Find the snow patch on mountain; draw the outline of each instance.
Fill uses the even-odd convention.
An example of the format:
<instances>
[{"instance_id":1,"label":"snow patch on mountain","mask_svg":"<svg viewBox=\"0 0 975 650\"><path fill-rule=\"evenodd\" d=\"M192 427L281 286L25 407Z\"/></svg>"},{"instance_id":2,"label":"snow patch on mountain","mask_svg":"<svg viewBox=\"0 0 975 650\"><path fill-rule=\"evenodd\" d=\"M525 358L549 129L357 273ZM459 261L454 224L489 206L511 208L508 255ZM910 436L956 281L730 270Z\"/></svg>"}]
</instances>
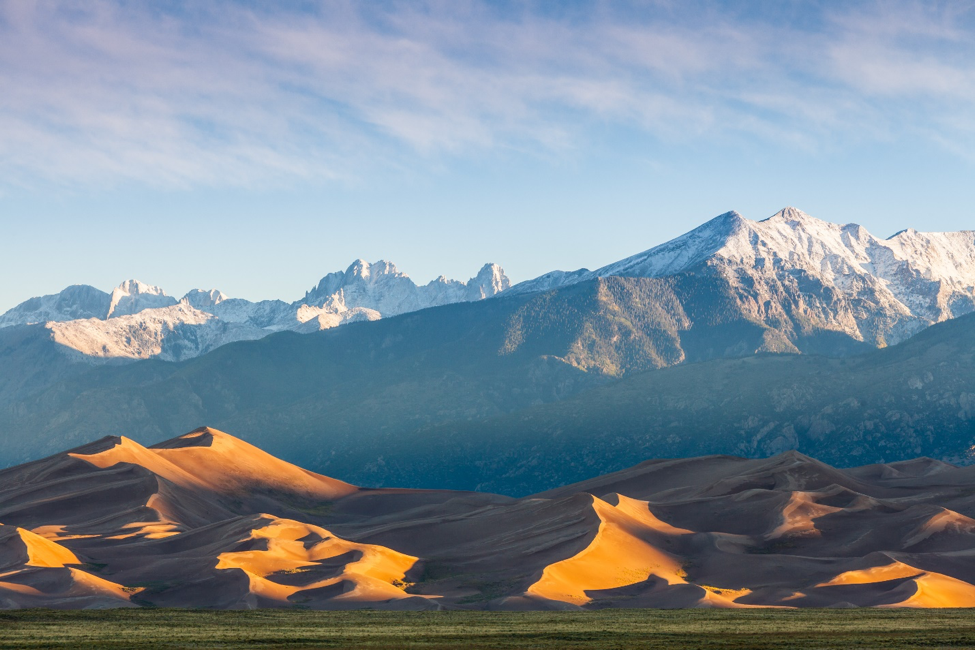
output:
<instances>
[{"instance_id":1,"label":"snow patch on mountain","mask_svg":"<svg viewBox=\"0 0 975 650\"><path fill-rule=\"evenodd\" d=\"M291 328L295 331L305 333L328 329L352 322L371 321L382 319L382 315L379 311L363 307L346 308L344 305L339 308L333 305L318 307L307 305L301 305L298 309L296 314L299 325Z\"/></svg>"},{"instance_id":2,"label":"snow patch on mountain","mask_svg":"<svg viewBox=\"0 0 975 650\"><path fill-rule=\"evenodd\" d=\"M46 328L50 330L54 341L76 353L86 360L131 359L157 358L168 361L178 361L198 356L230 342L262 338L269 333L258 328L223 321L212 315L196 309L184 301L172 306L146 309L136 313L103 320L94 318L83 320L47 323Z\"/></svg>"}]
</instances>

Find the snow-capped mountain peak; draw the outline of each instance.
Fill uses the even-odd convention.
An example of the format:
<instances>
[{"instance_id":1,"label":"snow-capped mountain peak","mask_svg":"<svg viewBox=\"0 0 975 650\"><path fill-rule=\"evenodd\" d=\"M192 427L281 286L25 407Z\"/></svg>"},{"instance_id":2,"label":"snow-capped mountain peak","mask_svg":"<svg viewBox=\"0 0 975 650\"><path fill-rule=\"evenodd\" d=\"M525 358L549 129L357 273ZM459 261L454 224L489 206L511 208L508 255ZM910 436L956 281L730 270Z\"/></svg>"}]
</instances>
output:
<instances>
[{"instance_id":1,"label":"snow-capped mountain peak","mask_svg":"<svg viewBox=\"0 0 975 650\"><path fill-rule=\"evenodd\" d=\"M323 277L317 286L308 292L300 302L304 304L322 304L345 287L356 286L362 288L382 282L405 280L412 284L408 277L399 271L393 263L383 260L371 264L362 259L357 259L344 271L330 273Z\"/></svg>"},{"instance_id":2,"label":"snow-capped mountain peak","mask_svg":"<svg viewBox=\"0 0 975 650\"><path fill-rule=\"evenodd\" d=\"M827 223L809 215L801 210L797 208L789 206L784 208L773 215L759 222L760 223L764 222L781 221L795 225L796 224L808 222Z\"/></svg>"},{"instance_id":3,"label":"snow-capped mountain peak","mask_svg":"<svg viewBox=\"0 0 975 650\"><path fill-rule=\"evenodd\" d=\"M44 323L51 321L62 321L92 318L103 318L108 313L111 298L110 294L88 285L71 285L59 293L31 298L16 306L0 316L0 328L21 325Z\"/></svg>"},{"instance_id":4,"label":"snow-capped mountain peak","mask_svg":"<svg viewBox=\"0 0 975 650\"><path fill-rule=\"evenodd\" d=\"M510 283L500 266L492 264L484 265L476 277L467 283L446 279L443 275L423 286L417 286L409 277L390 262L383 260L370 264L361 259L355 261L346 271L327 274L299 303L324 311L323 313L339 314L352 309L360 308L390 316L444 304L487 298L507 289Z\"/></svg>"},{"instance_id":5,"label":"snow-capped mountain peak","mask_svg":"<svg viewBox=\"0 0 975 650\"><path fill-rule=\"evenodd\" d=\"M702 262L720 250L735 236L745 230L747 221L738 212L730 211L712 219L687 233L644 252L598 269L592 273L592 277L624 276L657 277L679 273Z\"/></svg>"},{"instance_id":6,"label":"snow-capped mountain peak","mask_svg":"<svg viewBox=\"0 0 975 650\"><path fill-rule=\"evenodd\" d=\"M226 295L216 289L205 290L201 289L193 289L184 295L181 302L185 302L197 309L205 311L229 299Z\"/></svg>"},{"instance_id":7,"label":"snow-capped mountain peak","mask_svg":"<svg viewBox=\"0 0 975 650\"><path fill-rule=\"evenodd\" d=\"M476 300L491 297L509 289L511 285L509 280L500 266L493 263L488 263L483 266L476 276L467 283L467 290L468 300Z\"/></svg>"},{"instance_id":8,"label":"snow-capped mountain peak","mask_svg":"<svg viewBox=\"0 0 975 650\"><path fill-rule=\"evenodd\" d=\"M146 309L172 306L179 302L174 298L167 295L160 287L146 284L134 279L125 281L113 290L107 315L108 318L134 314Z\"/></svg>"},{"instance_id":9,"label":"snow-capped mountain peak","mask_svg":"<svg viewBox=\"0 0 975 650\"><path fill-rule=\"evenodd\" d=\"M366 280L375 279L383 276L406 277L405 274L401 273L392 262L381 260L371 264L360 258L355 261L347 270L345 275L352 277L360 277Z\"/></svg>"},{"instance_id":10,"label":"snow-capped mountain peak","mask_svg":"<svg viewBox=\"0 0 975 650\"><path fill-rule=\"evenodd\" d=\"M512 294L538 291L608 276L655 277L675 276L692 271L719 275L733 290L737 300L754 301L747 309L763 320L784 301L823 328L844 332L855 339L881 345L898 342L928 325L975 310L975 233L968 231L949 233L924 233L908 228L883 241L856 224L839 225L821 220L789 206L762 221L749 221L736 212L724 213L689 232L646 251L591 272L551 273L513 287Z\"/></svg>"}]
</instances>

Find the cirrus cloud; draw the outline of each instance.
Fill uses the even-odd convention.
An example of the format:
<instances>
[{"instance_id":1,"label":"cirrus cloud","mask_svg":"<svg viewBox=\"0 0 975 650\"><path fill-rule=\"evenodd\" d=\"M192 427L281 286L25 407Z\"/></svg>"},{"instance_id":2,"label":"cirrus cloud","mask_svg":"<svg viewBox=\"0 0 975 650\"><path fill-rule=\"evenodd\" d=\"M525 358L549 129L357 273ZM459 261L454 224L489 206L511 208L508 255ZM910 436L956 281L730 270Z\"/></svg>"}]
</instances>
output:
<instances>
[{"instance_id":1,"label":"cirrus cloud","mask_svg":"<svg viewBox=\"0 0 975 650\"><path fill-rule=\"evenodd\" d=\"M885 3L852 5L774 4L778 11L744 12L724 3L597 3L554 14L530 3L498 6L482 2L353 3L336 0L282 8L244 2L190 3L159 6L115 0L0 0L0 171L7 184L133 182L166 187L243 186L354 180L378 167L401 168L445 156L475 156L490 150L544 153L583 152L595 126L633 129L667 141L743 138L803 149L846 146L855 140L924 137L964 153L975 132L975 42L971 11L954 4Z\"/></svg>"}]
</instances>

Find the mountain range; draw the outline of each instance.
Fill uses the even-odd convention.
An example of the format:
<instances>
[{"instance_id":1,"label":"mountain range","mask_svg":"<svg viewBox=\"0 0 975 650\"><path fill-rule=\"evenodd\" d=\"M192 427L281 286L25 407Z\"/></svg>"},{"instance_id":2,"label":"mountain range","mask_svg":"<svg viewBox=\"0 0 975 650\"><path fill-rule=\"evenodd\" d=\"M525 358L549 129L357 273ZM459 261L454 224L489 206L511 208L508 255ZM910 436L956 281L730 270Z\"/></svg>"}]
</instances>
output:
<instances>
[{"instance_id":1,"label":"mountain range","mask_svg":"<svg viewBox=\"0 0 975 650\"><path fill-rule=\"evenodd\" d=\"M975 467L962 468L926 458L840 470L793 451L760 461L726 456L647 461L622 471L520 499L486 493L363 488L299 468L219 430L203 428L147 448L125 437L109 437L0 473L0 608L198 607L209 608L571 610L622 607L975 607L975 567L970 550L975 542Z\"/></svg>"},{"instance_id":2,"label":"mountain range","mask_svg":"<svg viewBox=\"0 0 975 650\"><path fill-rule=\"evenodd\" d=\"M307 332L464 301L480 300L502 294L533 294L608 277L672 278L677 281L703 277L737 303L734 307L766 330L758 350L785 352L809 351L812 339L830 334L875 347L899 343L929 325L975 310L975 232L923 233L908 228L887 239L878 239L856 224L841 226L816 219L794 208L787 208L761 222L751 221L734 212L725 213L672 241L594 271L553 272L511 287L501 267L489 263L467 283L440 278L420 287L386 260L371 264L358 259L344 272L329 273L298 301L267 300L258 302L229 298L217 290L191 290L179 301L159 288L130 279L109 293L80 284L51 295L33 298L0 315L0 329L19 325L44 324L51 338L68 353L87 360L159 358L172 361L192 358L235 340L252 340L283 330ZM680 310L661 305L680 328L686 319Z\"/></svg>"},{"instance_id":3,"label":"mountain range","mask_svg":"<svg viewBox=\"0 0 975 650\"><path fill-rule=\"evenodd\" d=\"M676 278L689 273L703 274L739 293L750 316L771 326L785 322L786 340L769 341L769 349L795 351L792 346L805 327L841 333L878 347L900 342L929 325L975 310L975 231L947 233L925 233L906 228L887 239L879 239L857 224L838 225L818 220L791 206L760 222L750 221L736 212L727 212L682 236L647 251L593 271L555 272L516 286L515 292L546 290L594 279L612 277Z\"/></svg>"},{"instance_id":4,"label":"mountain range","mask_svg":"<svg viewBox=\"0 0 975 650\"><path fill-rule=\"evenodd\" d=\"M629 466L649 457L729 453L758 458L796 448L838 465L902 461L924 454L964 465L975 442L971 334L975 301L975 233L920 233L909 229L882 241L856 225L834 226L790 207L759 223L728 212L677 239L596 271L556 272L510 287L499 268L488 265L468 284L438 281L419 288L386 265L353 265L347 273L327 275L304 299L285 305L288 323L299 323L299 313L315 312L309 334L301 325L274 332L273 309L225 299L213 292L191 292L179 303L137 310L133 295L159 300L163 292L124 287L87 313L69 299L42 299L17 313L62 314L67 320L0 328L0 464L21 463L106 434L122 434L149 445L205 423L226 429L284 459L351 482L376 486L443 487L524 495ZM139 331L170 331L148 322L168 309L227 329L225 339L181 322L139 361L100 354L99 338L72 344L60 328L105 328L129 322ZM385 318L350 323L356 310L374 310ZM256 328L259 336L232 341L237 326ZM335 315L349 324L319 331ZM116 349L128 345L123 333L113 339Z\"/></svg>"},{"instance_id":5,"label":"mountain range","mask_svg":"<svg viewBox=\"0 0 975 650\"><path fill-rule=\"evenodd\" d=\"M491 297L511 286L501 267L487 263L470 282L451 281L442 276L420 287L391 263L382 260L373 264L358 259L344 272L329 273L301 299L290 303L279 300L250 301L229 298L218 290L191 290L179 300L166 294L163 289L134 280L123 282L109 294L87 285L73 285L56 294L29 299L0 316L0 328L36 325L49 330L49 338L76 360L94 361L157 358L170 361L192 358L233 341L253 340L284 330L312 332L362 320L371 320L440 305Z\"/></svg>"}]
</instances>

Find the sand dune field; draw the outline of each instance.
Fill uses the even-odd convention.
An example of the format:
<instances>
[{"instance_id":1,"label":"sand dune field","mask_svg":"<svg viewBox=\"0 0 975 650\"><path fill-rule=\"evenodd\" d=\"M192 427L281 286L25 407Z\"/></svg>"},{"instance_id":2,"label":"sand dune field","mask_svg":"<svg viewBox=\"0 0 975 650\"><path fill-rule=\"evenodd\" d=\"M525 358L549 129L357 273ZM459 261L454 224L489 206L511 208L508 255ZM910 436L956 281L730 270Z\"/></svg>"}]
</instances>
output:
<instances>
[{"instance_id":1,"label":"sand dune field","mask_svg":"<svg viewBox=\"0 0 975 650\"><path fill-rule=\"evenodd\" d=\"M649 461L620 472L522 499L482 493L361 488L289 465L226 433L204 428L150 448L126 438L106 438L68 452L0 472L0 608L103 608L148 606L235 609L270 608L333 609L565 609L621 607L685 608L812 607L975 607L975 467L958 467L928 459L839 470L792 451L761 461L722 456Z\"/></svg>"}]
</instances>

